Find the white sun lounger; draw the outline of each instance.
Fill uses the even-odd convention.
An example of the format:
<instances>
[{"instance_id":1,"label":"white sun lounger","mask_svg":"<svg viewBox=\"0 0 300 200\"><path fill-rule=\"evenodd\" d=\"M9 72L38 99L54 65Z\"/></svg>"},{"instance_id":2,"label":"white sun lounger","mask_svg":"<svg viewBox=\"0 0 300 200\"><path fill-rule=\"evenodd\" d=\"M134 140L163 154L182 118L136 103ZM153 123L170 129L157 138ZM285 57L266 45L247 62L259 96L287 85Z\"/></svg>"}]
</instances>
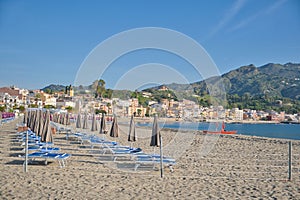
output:
<instances>
[{"instance_id":1,"label":"white sun lounger","mask_svg":"<svg viewBox=\"0 0 300 200\"><path fill-rule=\"evenodd\" d=\"M59 152L60 150L60 148L58 147L44 146L34 145L32 146L28 146L28 151L34 151L49 152ZM24 153L26 150L26 148L24 148L23 151Z\"/></svg>"},{"instance_id":2,"label":"white sun lounger","mask_svg":"<svg viewBox=\"0 0 300 200\"><path fill-rule=\"evenodd\" d=\"M65 153L56 153L50 152L52 153L47 152L43 152L39 151L37 152L33 152L35 153L28 154L29 161L33 161L40 158L45 160L45 164L47 165L47 161L50 159L53 159L58 161L59 162L59 166L62 168L66 166L66 160L72 155ZM25 162L24 163L25 165Z\"/></svg>"},{"instance_id":3,"label":"white sun lounger","mask_svg":"<svg viewBox=\"0 0 300 200\"><path fill-rule=\"evenodd\" d=\"M153 165L153 167L154 169L157 164L160 164L160 155L149 155L146 154L142 155L136 155L136 160L135 158L136 165L135 163L134 171L136 171L141 165L148 164ZM176 163L175 159L167 157L163 157L162 160L163 165L167 165L169 168L172 173L174 171L173 167Z\"/></svg>"}]
</instances>

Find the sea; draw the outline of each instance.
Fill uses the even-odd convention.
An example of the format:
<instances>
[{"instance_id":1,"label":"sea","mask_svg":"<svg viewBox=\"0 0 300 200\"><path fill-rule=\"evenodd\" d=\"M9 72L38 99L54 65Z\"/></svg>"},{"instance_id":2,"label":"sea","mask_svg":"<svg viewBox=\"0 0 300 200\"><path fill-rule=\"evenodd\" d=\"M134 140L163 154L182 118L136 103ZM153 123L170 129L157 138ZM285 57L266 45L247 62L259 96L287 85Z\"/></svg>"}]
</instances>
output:
<instances>
[{"instance_id":1,"label":"sea","mask_svg":"<svg viewBox=\"0 0 300 200\"><path fill-rule=\"evenodd\" d=\"M259 124L237 123L227 123L225 129L226 130L237 130L237 134L252 136L256 136L272 138L291 139L296 140L300 140L300 124L284 124L280 123L274 124L265 124L257 123ZM212 127L215 126L214 123L202 122L197 123L193 122L175 122L169 123L161 123L158 125L162 128L168 128L186 130L213 130ZM151 126L151 123L138 123L137 126Z\"/></svg>"}]
</instances>

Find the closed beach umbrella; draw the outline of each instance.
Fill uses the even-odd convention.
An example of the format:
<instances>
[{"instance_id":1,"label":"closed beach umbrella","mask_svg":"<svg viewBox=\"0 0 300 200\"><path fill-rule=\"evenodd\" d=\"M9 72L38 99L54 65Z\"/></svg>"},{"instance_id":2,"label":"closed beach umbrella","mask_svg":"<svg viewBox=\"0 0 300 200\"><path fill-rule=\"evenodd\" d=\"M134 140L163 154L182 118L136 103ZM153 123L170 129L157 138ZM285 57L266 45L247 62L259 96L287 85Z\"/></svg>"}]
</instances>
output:
<instances>
[{"instance_id":1,"label":"closed beach umbrella","mask_svg":"<svg viewBox=\"0 0 300 200\"><path fill-rule=\"evenodd\" d=\"M43 115L42 110L38 110L36 115L37 115L35 124L34 125L34 129L33 129L35 133L39 136L40 134L40 127L44 125L42 124L43 120L42 122Z\"/></svg>"},{"instance_id":2,"label":"closed beach umbrella","mask_svg":"<svg viewBox=\"0 0 300 200\"><path fill-rule=\"evenodd\" d=\"M30 114L30 110L28 110L27 113L27 117L25 126L29 127Z\"/></svg>"},{"instance_id":3,"label":"closed beach umbrella","mask_svg":"<svg viewBox=\"0 0 300 200\"><path fill-rule=\"evenodd\" d=\"M100 129L99 133L102 134L107 134L108 130L107 129L105 115L106 114L102 113L102 116L100 124Z\"/></svg>"},{"instance_id":4,"label":"closed beach umbrella","mask_svg":"<svg viewBox=\"0 0 300 200\"><path fill-rule=\"evenodd\" d=\"M81 122L81 116L79 112L78 114L76 124L76 128L81 128L82 127Z\"/></svg>"},{"instance_id":5,"label":"closed beach umbrella","mask_svg":"<svg viewBox=\"0 0 300 200\"><path fill-rule=\"evenodd\" d=\"M55 116L53 121L56 123L58 123L58 113L55 113L54 116Z\"/></svg>"},{"instance_id":6,"label":"closed beach umbrella","mask_svg":"<svg viewBox=\"0 0 300 200\"><path fill-rule=\"evenodd\" d=\"M67 125L67 113L63 113L62 122L63 125Z\"/></svg>"},{"instance_id":7,"label":"closed beach umbrella","mask_svg":"<svg viewBox=\"0 0 300 200\"><path fill-rule=\"evenodd\" d=\"M60 117L61 119L60 113L56 113L57 115L56 119L58 124L59 122L60 124Z\"/></svg>"},{"instance_id":8,"label":"closed beach umbrella","mask_svg":"<svg viewBox=\"0 0 300 200\"><path fill-rule=\"evenodd\" d=\"M60 122L63 126L66 122L65 113L61 113L61 122Z\"/></svg>"},{"instance_id":9,"label":"closed beach umbrella","mask_svg":"<svg viewBox=\"0 0 300 200\"><path fill-rule=\"evenodd\" d=\"M35 120L37 113L37 112L35 109L32 113L32 117L30 121L30 128L33 132L34 130Z\"/></svg>"},{"instance_id":10,"label":"closed beach umbrella","mask_svg":"<svg viewBox=\"0 0 300 200\"><path fill-rule=\"evenodd\" d=\"M135 127L135 124L133 114L131 117L129 129L128 140L130 142L135 142L137 139Z\"/></svg>"},{"instance_id":11,"label":"closed beach umbrella","mask_svg":"<svg viewBox=\"0 0 300 200\"><path fill-rule=\"evenodd\" d=\"M51 130L50 121L50 112L48 111L46 111L46 115L43 131L43 135L41 137L41 142L51 142L51 143L53 142L53 138Z\"/></svg>"},{"instance_id":12,"label":"closed beach umbrella","mask_svg":"<svg viewBox=\"0 0 300 200\"><path fill-rule=\"evenodd\" d=\"M97 127L97 123L95 114L93 114L92 118L92 122L91 131L97 131L98 130Z\"/></svg>"},{"instance_id":13,"label":"closed beach umbrella","mask_svg":"<svg viewBox=\"0 0 300 200\"><path fill-rule=\"evenodd\" d=\"M110 132L110 136L113 137L118 137L119 135L119 129L116 115L114 115L114 116L111 129Z\"/></svg>"},{"instance_id":14,"label":"closed beach umbrella","mask_svg":"<svg viewBox=\"0 0 300 200\"><path fill-rule=\"evenodd\" d=\"M68 125L68 113L64 113L64 125Z\"/></svg>"},{"instance_id":15,"label":"closed beach umbrella","mask_svg":"<svg viewBox=\"0 0 300 200\"><path fill-rule=\"evenodd\" d=\"M23 123L26 127L28 119L28 113L26 109L25 111L23 121ZM0 111L0 113L0 124L1 122L2 115Z\"/></svg>"},{"instance_id":16,"label":"closed beach umbrella","mask_svg":"<svg viewBox=\"0 0 300 200\"><path fill-rule=\"evenodd\" d=\"M42 110L38 110L36 116L35 124L34 128L34 132L37 133L39 129L40 123L42 116Z\"/></svg>"},{"instance_id":17,"label":"closed beach umbrella","mask_svg":"<svg viewBox=\"0 0 300 200\"><path fill-rule=\"evenodd\" d=\"M160 166L161 178L163 177L163 173L162 160L163 156L162 149L162 138L160 133L159 130L157 119L157 115L155 115L153 123L152 131L152 135L151 139L150 146L156 147L160 147Z\"/></svg>"},{"instance_id":18,"label":"closed beach umbrella","mask_svg":"<svg viewBox=\"0 0 300 200\"><path fill-rule=\"evenodd\" d=\"M34 122L35 114L35 110L32 110L30 113L30 118L28 119L30 119L28 123L29 128L32 130Z\"/></svg>"},{"instance_id":19,"label":"closed beach umbrella","mask_svg":"<svg viewBox=\"0 0 300 200\"><path fill-rule=\"evenodd\" d=\"M45 140L46 136L45 136L47 132L47 127L48 129L47 124L47 115L48 111L46 111L46 114L44 120L43 128L41 134L40 132L41 141L43 142Z\"/></svg>"},{"instance_id":20,"label":"closed beach umbrella","mask_svg":"<svg viewBox=\"0 0 300 200\"><path fill-rule=\"evenodd\" d=\"M83 121L83 129L87 129L88 127L88 118L87 113L85 113Z\"/></svg>"},{"instance_id":21,"label":"closed beach umbrella","mask_svg":"<svg viewBox=\"0 0 300 200\"><path fill-rule=\"evenodd\" d=\"M39 129L41 125L41 120L43 116L42 117L42 112L43 111L39 110L37 112L36 122L35 123L34 129L33 129L35 133L39 136Z\"/></svg>"},{"instance_id":22,"label":"closed beach umbrella","mask_svg":"<svg viewBox=\"0 0 300 200\"><path fill-rule=\"evenodd\" d=\"M32 117L30 121L30 128L34 133L34 129L35 119L37 114L37 110L34 110L32 113Z\"/></svg>"},{"instance_id":23,"label":"closed beach umbrella","mask_svg":"<svg viewBox=\"0 0 300 200\"><path fill-rule=\"evenodd\" d=\"M66 113L66 125L70 125L70 113Z\"/></svg>"},{"instance_id":24,"label":"closed beach umbrella","mask_svg":"<svg viewBox=\"0 0 300 200\"><path fill-rule=\"evenodd\" d=\"M42 134L45 121L44 114L42 113L41 112L40 116L39 129L38 127L37 134L38 136L42 136L40 135Z\"/></svg>"},{"instance_id":25,"label":"closed beach umbrella","mask_svg":"<svg viewBox=\"0 0 300 200\"><path fill-rule=\"evenodd\" d=\"M159 133L158 128L157 115L155 115L153 123L152 131L152 135L151 139L150 146L159 147L160 141Z\"/></svg>"},{"instance_id":26,"label":"closed beach umbrella","mask_svg":"<svg viewBox=\"0 0 300 200\"><path fill-rule=\"evenodd\" d=\"M30 109L28 112L27 125L26 123L27 127L31 128L30 127L30 125L32 112Z\"/></svg>"},{"instance_id":27,"label":"closed beach umbrella","mask_svg":"<svg viewBox=\"0 0 300 200\"><path fill-rule=\"evenodd\" d=\"M59 113L57 113L57 123L61 123L61 114Z\"/></svg>"}]
</instances>

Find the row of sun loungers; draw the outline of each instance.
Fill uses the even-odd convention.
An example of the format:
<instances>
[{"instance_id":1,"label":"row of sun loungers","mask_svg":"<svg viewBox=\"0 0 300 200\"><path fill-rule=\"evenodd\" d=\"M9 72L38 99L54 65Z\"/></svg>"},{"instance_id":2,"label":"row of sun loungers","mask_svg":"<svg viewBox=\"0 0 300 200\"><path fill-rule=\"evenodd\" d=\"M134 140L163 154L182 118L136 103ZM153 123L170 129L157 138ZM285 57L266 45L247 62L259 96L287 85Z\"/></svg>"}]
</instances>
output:
<instances>
[{"instance_id":1,"label":"row of sun loungers","mask_svg":"<svg viewBox=\"0 0 300 200\"><path fill-rule=\"evenodd\" d=\"M6 118L0 119L0 127L2 123L3 124L4 124L14 120L16 118L14 117L9 117L11 118Z\"/></svg>"},{"instance_id":2,"label":"row of sun loungers","mask_svg":"<svg viewBox=\"0 0 300 200\"><path fill-rule=\"evenodd\" d=\"M45 143L40 141L40 137L38 136L30 130L28 130L26 134L26 131L18 133L18 134L17 138L20 143L21 141L21 146L25 146L23 150L24 154L26 152L26 135L28 132L28 144L27 149L29 153L28 154L28 163L32 163L34 161L38 159L42 159L47 166L48 160L53 160L58 161L59 165L61 168L66 166L66 162L67 160L71 155L69 154L60 152L60 148L58 147L53 147L53 143ZM22 156L19 156L24 158L25 156L26 155Z\"/></svg>"},{"instance_id":3,"label":"row of sun loungers","mask_svg":"<svg viewBox=\"0 0 300 200\"><path fill-rule=\"evenodd\" d=\"M154 169L156 165L160 163L160 155L152 154L148 154L143 152L141 148L133 148L128 146L124 146L120 145L116 142L107 140L98 136L94 135L90 135L82 133L75 133L71 134L66 134L66 140L73 140L77 141L81 144L88 144L93 151L95 148L100 149L99 157L102 158L106 156L112 157L112 162L117 162L121 158L128 158L129 162L134 164L133 170L137 172L138 168L144 165L152 165ZM173 167L176 163L175 159L168 157L163 157L162 159L163 165L168 166L172 172L173 171Z\"/></svg>"}]
</instances>

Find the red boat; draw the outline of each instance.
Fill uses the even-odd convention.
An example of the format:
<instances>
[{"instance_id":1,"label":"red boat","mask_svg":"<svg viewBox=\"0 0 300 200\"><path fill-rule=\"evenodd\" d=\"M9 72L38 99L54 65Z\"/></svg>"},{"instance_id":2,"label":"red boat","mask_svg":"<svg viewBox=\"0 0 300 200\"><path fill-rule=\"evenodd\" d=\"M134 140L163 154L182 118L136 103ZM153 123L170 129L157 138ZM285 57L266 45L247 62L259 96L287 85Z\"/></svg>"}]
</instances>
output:
<instances>
[{"instance_id":1,"label":"red boat","mask_svg":"<svg viewBox=\"0 0 300 200\"><path fill-rule=\"evenodd\" d=\"M225 130L225 124L223 121L222 126L222 127L221 131L213 131L203 130L203 133L210 134L235 134L238 132L236 130L228 131Z\"/></svg>"}]
</instances>

